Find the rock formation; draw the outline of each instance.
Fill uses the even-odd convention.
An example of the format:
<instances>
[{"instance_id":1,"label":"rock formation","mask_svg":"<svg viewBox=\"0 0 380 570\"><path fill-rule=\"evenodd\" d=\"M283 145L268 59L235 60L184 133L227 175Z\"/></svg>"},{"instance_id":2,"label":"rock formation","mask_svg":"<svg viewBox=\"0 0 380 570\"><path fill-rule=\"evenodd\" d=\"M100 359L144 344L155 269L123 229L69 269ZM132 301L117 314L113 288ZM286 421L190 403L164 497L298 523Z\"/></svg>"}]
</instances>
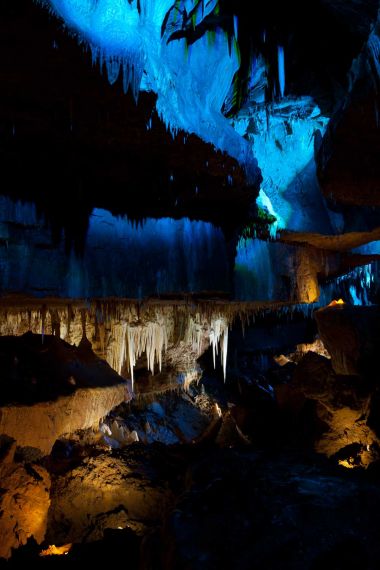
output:
<instances>
[{"instance_id":1,"label":"rock formation","mask_svg":"<svg viewBox=\"0 0 380 570\"><path fill-rule=\"evenodd\" d=\"M10 558L12 550L26 544L27 540L32 536L39 545L44 540L47 527L48 515L50 504L50 477L47 471L39 465L23 463L15 460L16 442L2 435L1 440L0 476L1 480L0 517L0 558Z\"/></svg>"},{"instance_id":2,"label":"rock formation","mask_svg":"<svg viewBox=\"0 0 380 570\"><path fill-rule=\"evenodd\" d=\"M63 436L72 434L78 430L98 428L100 420L119 404L131 398L126 382L111 369L105 362L98 359L84 341L77 349L54 337L29 334L19 337L0 337L0 350L3 373L3 390L0 409L0 433L13 438L19 447L36 448L44 455L49 454L56 440Z\"/></svg>"}]
</instances>

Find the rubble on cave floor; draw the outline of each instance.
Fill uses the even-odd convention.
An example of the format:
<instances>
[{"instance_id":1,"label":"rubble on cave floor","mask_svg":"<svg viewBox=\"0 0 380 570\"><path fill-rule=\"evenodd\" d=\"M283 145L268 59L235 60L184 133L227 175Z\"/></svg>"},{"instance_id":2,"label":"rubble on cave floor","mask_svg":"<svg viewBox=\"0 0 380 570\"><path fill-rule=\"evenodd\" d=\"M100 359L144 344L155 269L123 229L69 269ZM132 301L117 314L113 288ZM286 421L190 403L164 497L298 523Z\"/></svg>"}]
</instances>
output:
<instances>
[{"instance_id":1,"label":"rubble on cave floor","mask_svg":"<svg viewBox=\"0 0 380 570\"><path fill-rule=\"evenodd\" d=\"M149 398L145 402L143 398L129 404L124 404L110 413L100 427L104 442L113 448L119 448L137 441L147 444L155 442L159 442L169 445L180 443L192 443L200 438L211 423L220 417L219 406L202 390L192 386L187 392L179 390Z\"/></svg>"}]
</instances>

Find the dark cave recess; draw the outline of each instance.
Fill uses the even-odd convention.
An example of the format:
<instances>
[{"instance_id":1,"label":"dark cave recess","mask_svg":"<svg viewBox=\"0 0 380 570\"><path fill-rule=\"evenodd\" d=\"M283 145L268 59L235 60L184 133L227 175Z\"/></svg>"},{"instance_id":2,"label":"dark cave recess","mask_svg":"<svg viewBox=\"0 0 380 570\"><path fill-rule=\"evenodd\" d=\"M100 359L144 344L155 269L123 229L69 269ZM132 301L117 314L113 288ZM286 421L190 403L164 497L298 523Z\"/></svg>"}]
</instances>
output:
<instances>
[{"instance_id":1,"label":"dark cave recess","mask_svg":"<svg viewBox=\"0 0 380 570\"><path fill-rule=\"evenodd\" d=\"M83 235L86 231L88 216L94 207L105 208L116 214L127 214L131 220L142 220L148 217L165 217L209 220L232 232L255 215L258 189L247 185L244 172L237 162L194 136L180 131L174 138L167 130L154 109L155 95L141 92L137 106L130 92L124 95L121 82L111 87L98 67L92 65L90 53L63 29L62 24L30 0L21 0L15 9L14 2L5 2L0 25L0 45L4 56L0 66L0 79L5 86L0 95L0 164L2 171L2 193L17 199L33 201L47 217L57 234L62 226L71 234Z\"/></svg>"}]
</instances>

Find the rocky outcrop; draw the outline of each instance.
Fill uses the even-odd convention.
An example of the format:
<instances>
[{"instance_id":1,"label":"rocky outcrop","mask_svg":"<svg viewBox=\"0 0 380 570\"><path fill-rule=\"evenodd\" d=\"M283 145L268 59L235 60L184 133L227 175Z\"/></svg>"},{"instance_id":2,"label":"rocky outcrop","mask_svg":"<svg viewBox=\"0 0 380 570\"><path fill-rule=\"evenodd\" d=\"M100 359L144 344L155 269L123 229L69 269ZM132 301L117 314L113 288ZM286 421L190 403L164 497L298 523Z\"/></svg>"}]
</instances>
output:
<instances>
[{"instance_id":1,"label":"rocky outcrop","mask_svg":"<svg viewBox=\"0 0 380 570\"><path fill-rule=\"evenodd\" d=\"M9 435L16 440L18 446L38 448L44 456L49 454L56 440L63 436L72 434L78 430L90 428L98 428L100 420L114 408L127 399L126 387L123 383L112 387L78 389L72 395L59 397L56 401L37 403L30 406L10 405L0 407L0 433Z\"/></svg>"},{"instance_id":2,"label":"rocky outcrop","mask_svg":"<svg viewBox=\"0 0 380 570\"><path fill-rule=\"evenodd\" d=\"M326 307L315 312L315 316L320 336L331 357L333 369L337 374L346 375L372 374L377 367L378 354L380 345L380 312L377 306L360 307L344 304Z\"/></svg>"},{"instance_id":3,"label":"rocky outcrop","mask_svg":"<svg viewBox=\"0 0 380 570\"><path fill-rule=\"evenodd\" d=\"M315 413L322 428L315 441L315 449L319 452L330 457L336 455L343 461L348 462L350 458L355 457L355 466L362 466L366 467L377 457L378 439L374 432L368 424L368 418L372 392L358 377L338 376L334 371L330 360L314 352L310 351L303 356L294 371L292 386L306 398L315 402ZM349 446L357 446L355 453L351 450Z\"/></svg>"},{"instance_id":4,"label":"rocky outcrop","mask_svg":"<svg viewBox=\"0 0 380 570\"><path fill-rule=\"evenodd\" d=\"M371 231L365 231L349 232L336 235L323 235L316 233L281 231L280 234L281 241L288 243L295 243L308 244L311 246L327 251L342 252L346 252L361 246L370 242L375 241L380 239L380 228L376 228Z\"/></svg>"},{"instance_id":5,"label":"rocky outcrop","mask_svg":"<svg viewBox=\"0 0 380 570\"><path fill-rule=\"evenodd\" d=\"M46 470L40 465L16 463L14 459L16 447L16 442L2 437L0 443L0 476L1 484L0 507L0 558L9 558L12 553L12 549L16 549L20 546L25 544L30 537L34 538L37 543L41 543L45 537L50 501L49 495L50 487L50 477Z\"/></svg>"},{"instance_id":6,"label":"rocky outcrop","mask_svg":"<svg viewBox=\"0 0 380 570\"><path fill-rule=\"evenodd\" d=\"M342 377L337 377L332 368L331 364L331 360L313 351L309 351L303 356L294 370L293 379L294 384L308 398L316 400L325 405L329 410L334 411L342 407L347 406L357 410L362 410L361 403L355 391L360 385L356 378L357 385L356 386L353 379Z\"/></svg>"},{"instance_id":7,"label":"rocky outcrop","mask_svg":"<svg viewBox=\"0 0 380 570\"><path fill-rule=\"evenodd\" d=\"M136 447L135 451L131 448L123 454L103 454L96 457L85 459L80 465L55 479L51 496L51 508L49 514L49 533L47 538L51 543L92 541L101 538L106 528L124 528L128 527L141 534L150 526L157 525L162 519L173 498L172 492L162 478L162 472L165 472L164 449L149 450Z\"/></svg>"},{"instance_id":8,"label":"rocky outcrop","mask_svg":"<svg viewBox=\"0 0 380 570\"><path fill-rule=\"evenodd\" d=\"M18 446L37 448L43 454L49 454L56 440L61 436L71 434L78 430L98 427L100 420L119 404L131 398L126 382L103 361L96 357L86 342L82 341L79 348L73 347L56 337L35 335L29 333L20 337L0 337L0 360L3 373L3 389L0 400L0 434L5 434L16 440Z\"/></svg>"}]
</instances>

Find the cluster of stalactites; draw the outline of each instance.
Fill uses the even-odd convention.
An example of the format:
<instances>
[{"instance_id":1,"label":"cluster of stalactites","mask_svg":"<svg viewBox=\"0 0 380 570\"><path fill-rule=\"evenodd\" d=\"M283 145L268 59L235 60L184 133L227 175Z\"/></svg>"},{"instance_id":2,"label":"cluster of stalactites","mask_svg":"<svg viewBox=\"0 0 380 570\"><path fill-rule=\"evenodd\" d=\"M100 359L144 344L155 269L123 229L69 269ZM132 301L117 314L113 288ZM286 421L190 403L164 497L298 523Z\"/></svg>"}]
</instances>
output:
<instances>
[{"instance_id":1,"label":"cluster of stalactites","mask_svg":"<svg viewBox=\"0 0 380 570\"><path fill-rule=\"evenodd\" d=\"M79 338L74 338L72 342L79 342L83 335L81 311L74 311L71 306L63 308L50 308L44 307L36 309L3 310L0 316L0 336L11 335L21 335L30 331L36 334L41 334L43 343L45 333L58 336L63 339L69 339L71 330L73 329L72 322L76 320L79 322L80 330Z\"/></svg>"},{"instance_id":2,"label":"cluster of stalactites","mask_svg":"<svg viewBox=\"0 0 380 570\"><path fill-rule=\"evenodd\" d=\"M109 358L111 366L121 375L126 364L131 377L133 390L134 374L134 368L138 359L145 353L147 358L147 368L154 376L155 370L155 365L158 365L160 373L162 368L162 357L168 346L168 340L172 332L170 323L164 320L160 322L129 323L125 322L111 324L111 335L115 342L111 344L109 352Z\"/></svg>"},{"instance_id":3,"label":"cluster of stalactites","mask_svg":"<svg viewBox=\"0 0 380 570\"><path fill-rule=\"evenodd\" d=\"M129 1L121 0L48 0L53 13L61 17L69 28L77 33L81 40L85 40L91 49L93 57L93 61L98 63L101 69L106 69L108 78L111 84L115 83L119 76L122 75L125 92L130 86L136 99L139 92L144 65L144 51L141 30L141 17L136 0ZM150 3L145 0L140 0L144 5Z\"/></svg>"},{"instance_id":4,"label":"cluster of stalactites","mask_svg":"<svg viewBox=\"0 0 380 570\"><path fill-rule=\"evenodd\" d=\"M84 337L92 341L95 352L105 357L110 366L120 374L128 370L133 386L134 368L139 358L145 354L147 359L147 369L153 374L162 368L163 357L169 345L174 346L184 342L196 359L211 345L215 367L216 355L220 354L224 375L226 376L229 325L241 310L240 305L232 308L228 305L223 309L204 306L197 311L187 305L163 305L143 309L135 302L104 302L86 306L76 303L54 307L43 306L39 308L4 309L0 317L0 335L20 335L29 331L42 335L42 343L46 334L53 334L72 344L78 344Z\"/></svg>"},{"instance_id":5,"label":"cluster of stalactites","mask_svg":"<svg viewBox=\"0 0 380 570\"><path fill-rule=\"evenodd\" d=\"M123 90L126 94L129 88L130 88L136 102L137 102L141 84L143 72L144 60L142 53L137 52L132 55L126 54L122 57L116 55L108 54L107 51L92 45L91 48L93 63L99 65L100 69L106 69L108 81L112 86L121 76L123 85Z\"/></svg>"},{"instance_id":6,"label":"cluster of stalactites","mask_svg":"<svg viewBox=\"0 0 380 570\"><path fill-rule=\"evenodd\" d=\"M331 299L341 297L344 301L354 305L358 305L362 306L369 305L374 301L378 293L377 279L378 271L378 262L373 263L361 266L355 268L348 273L344 275L329 281L323 285L319 302L319 306L325 306L329 304Z\"/></svg>"},{"instance_id":7,"label":"cluster of stalactites","mask_svg":"<svg viewBox=\"0 0 380 570\"><path fill-rule=\"evenodd\" d=\"M147 88L152 89L160 74L155 58L160 56L160 50L165 48L166 44L173 33L181 30L185 15L191 15L193 26L198 24L217 6L217 0L207 2L196 0L122 0L48 0L48 5L53 13L61 17L69 28L77 33L81 41L85 40L91 49L94 63L99 64L101 70L105 69L110 83L114 84L121 75L125 92L130 86L136 100L140 91L144 71L149 76Z\"/></svg>"},{"instance_id":8,"label":"cluster of stalactites","mask_svg":"<svg viewBox=\"0 0 380 570\"><path fill-rule=\"evenodd\" d=\"M224 377L226 380L226 372L228 345L228 332L230 324L230 320L228 316L217 314L212 315L211 318L205 318L203 314L198 313L194 316L189 316L188 328L186 335L186 340L192 347L192 349L199 357L205 349L204 343L208 343L212 348L214 369L216 365L216 356L220 350L220 354Z\"/></svg>"},{"instance_id":9,"label":"cluster of stalactites","mask_svg":"<svg viewBox=\"0 0 380 570\"><path fill-rule=\"evenodd\" d=\"M185 334L177 336L178 329L175 325L174 315L167 312L160 313L156 311L156 317L154 321L130 323L117 323L112 326L112 335L116 340L112 349L112 366L121 374L126 364L130 373L133 387L134 375L133 371L138 359L145 353L147 358L147 368L154 375L156 365L161 372L163 355L167 349L168 344L176 344L183 342L188 345L190 350L198 357L210 346L212 347L214 368L216 364L216 355L220 354L224 377L226 379L226 369L227 363L229 319L218 314L210 316L197 313L193 316L190 312L187 316L187 325Z\"/></svg>"}]
</instances>

